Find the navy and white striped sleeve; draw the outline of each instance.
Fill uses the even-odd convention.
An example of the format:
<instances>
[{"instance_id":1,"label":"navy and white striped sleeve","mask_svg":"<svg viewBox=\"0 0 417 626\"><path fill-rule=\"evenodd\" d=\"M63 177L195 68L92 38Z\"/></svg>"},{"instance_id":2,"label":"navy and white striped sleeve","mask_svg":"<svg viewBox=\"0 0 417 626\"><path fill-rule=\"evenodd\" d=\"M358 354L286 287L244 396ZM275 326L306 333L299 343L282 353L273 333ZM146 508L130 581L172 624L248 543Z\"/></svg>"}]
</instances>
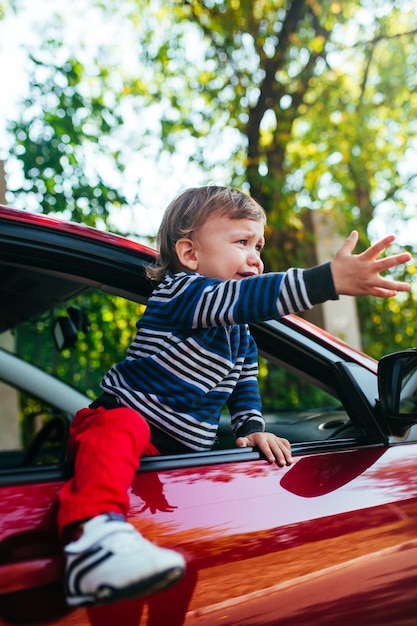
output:
<instances>
[{"instance_id":1,"label":"navy and white striped sleeve","mask_svg":"<svg viewBox=\"0 0 417 626\"><path fill-rule=\"evenodd\" d=\"M303 270L293 268L287 271L284 275L279 295L278 312L283 315L309 309L315 305L330 300L337 300L338 296L335 290L330 263L326 263L309 269Z\"/></svg>"},{"instance_id":2,"label":"navy and white striped sleeve","mask_svg":"<svg viewBox=\"0 0 417 626\"><path fill-rule=\"evenodd\" d=\"M164 320L170 328L203 328L227 325L241 324L277 318L288 314L306 310L319 303L332 299L337 299L329 263L308 270L291 269L284 273L271 273L245 278L239 281L207 278L197 274L178 274L165 281L155 291L148 304L146 322L150 327L164 325Z\"/></svg>"}]
</instances>

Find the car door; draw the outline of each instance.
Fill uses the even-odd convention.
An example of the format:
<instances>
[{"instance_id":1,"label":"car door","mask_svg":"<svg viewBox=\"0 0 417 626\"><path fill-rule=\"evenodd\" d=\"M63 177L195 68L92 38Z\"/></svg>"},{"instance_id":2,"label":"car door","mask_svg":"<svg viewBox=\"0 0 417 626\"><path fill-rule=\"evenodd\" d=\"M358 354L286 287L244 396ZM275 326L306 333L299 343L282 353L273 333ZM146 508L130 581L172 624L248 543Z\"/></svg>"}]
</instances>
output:
<instances>
[{"instance_id":1,"label":"car door","mask_svg":"<svg viewBox=\"0 0 417 626\"><path fill-rule=\"evenodd\" d=\"M415 475L416 444L405 446L374 446L298 455L293 466L281 470L264 462L253 450L223 451L201 456L187 455L179 459L145 458L130 491L130 520L149 540L181 550L187 558L187 575L175 588L142 600L68 612L64 604L62 589L63 562L54 524L56 493L66 476L51 468L36 476L30 471L1 486L1 623L106 624L204 624L351 624L353 620L368 624L405 624L415 617L416 603L414 585L417 574L416 548L417 489Z\"/></svg>"}]
</instances>

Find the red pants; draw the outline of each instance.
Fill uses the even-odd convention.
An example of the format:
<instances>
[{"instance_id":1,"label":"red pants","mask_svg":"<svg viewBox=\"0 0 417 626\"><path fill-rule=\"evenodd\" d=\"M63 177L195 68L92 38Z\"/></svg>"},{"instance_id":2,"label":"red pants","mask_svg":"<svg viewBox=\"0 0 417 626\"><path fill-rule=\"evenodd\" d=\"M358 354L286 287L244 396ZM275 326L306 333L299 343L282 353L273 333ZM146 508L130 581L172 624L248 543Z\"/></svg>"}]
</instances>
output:
<instances>
[{"instance_id":1,"label":"red pants","mask_svg":"<svg viewBox=\"0 0 417 626\"><path fill-rule=\"evenodd\" d=\"M129 408L116 408L111 410L100 407L96 409L82 409L76 415L70 426L68 449L68 459L74 462L74 475L63 487L59 493L59 508L57 522L60 535L66 526L107 512L120 513L127 516L129 505L128 491L139 465L140 457L159 453L150 442L150 431L148 423L138 412Z\"/></svg>"}]
</instances>

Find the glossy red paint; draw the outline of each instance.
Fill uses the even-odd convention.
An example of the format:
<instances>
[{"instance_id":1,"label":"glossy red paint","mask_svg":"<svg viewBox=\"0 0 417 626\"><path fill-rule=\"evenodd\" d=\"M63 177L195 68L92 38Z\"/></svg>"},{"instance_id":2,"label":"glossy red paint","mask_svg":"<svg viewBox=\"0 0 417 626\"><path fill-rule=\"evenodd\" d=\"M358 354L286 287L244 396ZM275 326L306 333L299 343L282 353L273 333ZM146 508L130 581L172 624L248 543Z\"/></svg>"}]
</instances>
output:
<instances>
[{"instance_id":1,"label":"glossy red paint","mask_svg":"<svg viewBox=\"0 0 417 626\"><path fill-rule=\"evenodd\" d=\"M70 222L63 219L57 218L42 214L30 213L24 210L16 209L0 205L0 219L2 219L28 224L47 229L52 232L55 231L68 233L109 244L119 247L132 250L145 255L151 258L155 258L156 254L155 250L143 244L109 232L99 230L81 223Z\"/></svg>"},{"instance_id":2,"label":"glossy red paint","mask_svg":"<svg viewBox=\"0 0 417 626\"><path fill-rule=\"evenodd\" d=\"M298 328L306 337L314 337L321 345L329 347L338 352L346 358L347 357L353 361L359 363L376 374L378 362L375 359L352 347L348 344L306 320L296 315L290 315L285 318L291 326Z\"/></svg>"},{"instance_id":3,"label":"glossy red paint","mask_svg":"<svg viewBox=\"0 0 417 626\"><path fill-rule=\"evenodd\" d=\"M350 624L372 590L371 608L367 609L367 625L412 623L388 620L386 608L397 604L396 590L405 596L405 617L411 619L411 609L417 609L413 583L417 582L417 560L410 569L410 558L417 553L417 486L406 478L415 475L417 444L404 448L368 448L299 458L292 467L281 470L262 461L138 474L132 487L130 520L148 538L162 545L174 546L187 556L188 571L184 581L171 590L158 594L147 600L115 604L110 607L68 612L58 602L54 609L62 615L51 624L106 624L117 623L154 626L162 624L210 625L220 623L228 626L270 624ZM54 499L60 483L15 487L3 491L1 536L16 540L17 534L26 534L27 555L20 542L19 562L0 567L0 580L10 591L17 590L16 600L27 593L23 588L49 594L45 584L59 585L62 565L57 541L45 545L45 533L54 529Z\"/></svg>"}]
</instances>

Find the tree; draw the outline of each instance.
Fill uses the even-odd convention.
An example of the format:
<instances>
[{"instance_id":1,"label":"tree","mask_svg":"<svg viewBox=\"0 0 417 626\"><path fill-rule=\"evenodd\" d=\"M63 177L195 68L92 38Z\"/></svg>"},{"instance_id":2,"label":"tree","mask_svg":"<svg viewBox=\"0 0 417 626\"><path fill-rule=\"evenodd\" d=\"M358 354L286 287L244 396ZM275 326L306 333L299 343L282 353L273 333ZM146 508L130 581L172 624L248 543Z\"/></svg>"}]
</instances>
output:
<instances>
[{"instance_id":1,"label":"tree","mask_svg":"<svg viewBox=\"0 0 417 626\"><path fill-rule=\"evenodd\" d=\"M267 260L270 269L311 262L311 210L330 211L336 228L346 235L352 227L360 231L362 248L375 230L375 217L389 215L388 229L400 234L406 232L406 221L416 219L409 201L417 182L412 165L416 142L417 16L411 0L392 0L376 4L367 0L288 0L237 0L233 2L214 0L160 1L127 0L123 3L108 3L103 9L115 19L129 22L137 36L131 52L140 60L140 70L130 77L121 63L119 86L109 79L115 74L98 58L94 69L98 91L93 97L84 86L88 76L84 68L69 57L54 75L54 63L35 58L37 71L46 65L51 71L49 83L35 79L26 108L31 111L38 101L43 105L31 120L26 113L10 127L17 140L14 153L24 164L25 183L19 193L34 192L43 211L71 209L73 217L94 223L107 220L110 206L124 205L125 196L119 187L106 184L99 175L90 183L83 178L90 155L85 149L91 142L112 154L120 172L130 154L155 140L161 153L183 154L203 172L203 182L214 181L246 188L266 207L270 226ZM374 326L378 316L403 329L385 338L385 352L408 344L408 330L415 322L415 296L405 300L360 302L364 327L364 347L379 357ZM121 105L128 102L137 118L152 111L158 121L152 133L145 129L115 149L112 143L122 122ZM70 198L59 191L65 180L70 179ZM93 130L86 133L85 121L91 118ZM112 92L111 104L102 94ZM36 157L44 161L33 168ZM417 242L404 240L412 248Z\"/></svg>"},{"instance_id":2,"label":"tree","mask_svg":"<svg viewBox=\"0 0 417 626\"><path fill-rule=\"evenodd\" d=\"M336 228L346 234L354 227L360 231L362 249L366 246L374 218L381 213L389 214L387 229L398 234L406 232L408 219L415 220L415 209L407 202L417 183L412 163L415 158L417 96L415 86L417 17L413 4L407 1L376 3L368 2L317 2L313 0L234 2L190 1L176 4L176 21L159 45L151 46L147 55L160 95L169 103L161 124L164 147L174 150L180 138L189 136L195 139L193 158L204 168L222 168L224 178L248 189L266 207L270 228L268 263L272 269L311 261L311 210L322 209L331 212ZM415 296L392 301L361 300L359 304L364 326L364 346L376 355L409 344L411 327L415 320ZM378 318L390 319L399 332L385 334L385 344L376 348L375 341L379 331ZM195 48L186 43L196 36L202 51L195 62ZM157 3L159 19L171 21L172 16ZM406 272L415 284L415 269L409 266ZM410 249L417 242L408 239Z\"/></svg>"},{"instance_id":3,"label":"tree","mask_svg":"<svg viewBox=\"0 0 417 626\"><path fill-rule=\"evenodd\" d=\"M105 68L97 68L96 75L88 80L90 88L86 89L86 68L78 61L70 56L60 64L50 59L41 61L42 52L29 58L34 67L29 87L29 96L23 101L21 116L8 126L16 139L11 152L20 162L24 179L23 187L12 190L17 202L44 212L64 212L69 219L95 225L99 220L105 224L111 207L123 205L126 201L122 192L116 188L110 179L106 181L97 164L99 154L102 166L105 160L117 160L117 154L120 148L112 145L112 132L122 123L117 107L117 98L112 95L110 107L106 102L106 85L109 73ZM60 44L54 41L49 43L47 57L52 53L57 60Z\"/></svg>"}]
</instances>

